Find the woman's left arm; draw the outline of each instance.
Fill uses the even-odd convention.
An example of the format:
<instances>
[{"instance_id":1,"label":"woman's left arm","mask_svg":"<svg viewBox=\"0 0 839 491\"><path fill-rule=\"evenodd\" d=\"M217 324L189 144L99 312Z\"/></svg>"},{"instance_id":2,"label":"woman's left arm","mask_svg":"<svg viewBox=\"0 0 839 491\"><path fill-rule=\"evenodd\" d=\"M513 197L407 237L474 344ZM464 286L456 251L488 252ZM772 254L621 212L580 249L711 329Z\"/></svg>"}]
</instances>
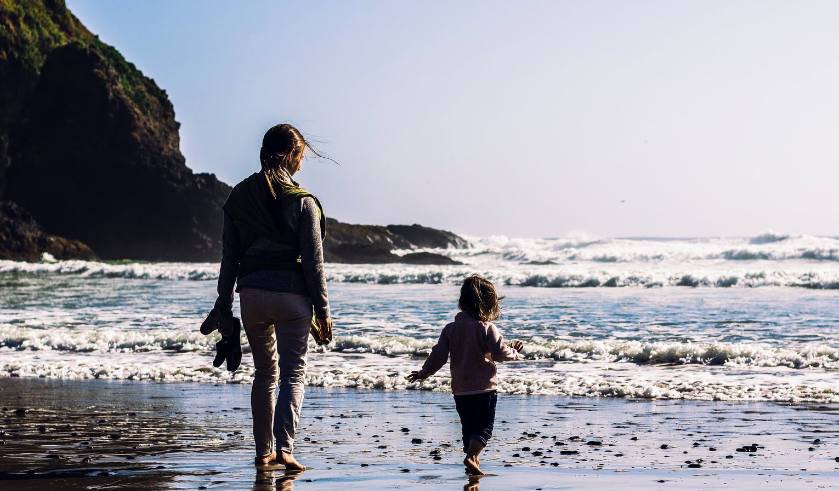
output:
<instances>
[{"instance_id":1,"label":"woman's left arm","mask_svg":"<svg viewBox=\"0 0 839 491\"><path fill-rule=\"evenodd\" d=\"M317 319L325 320L330 318L330 311L328 299L328 294L323 263L323 251L321 235L319 210L313 198L307 197L302 200L302 212L299 217L298 228L298 236L303 274L310 297L313 304Z\"/></svg>"}]
</instances>

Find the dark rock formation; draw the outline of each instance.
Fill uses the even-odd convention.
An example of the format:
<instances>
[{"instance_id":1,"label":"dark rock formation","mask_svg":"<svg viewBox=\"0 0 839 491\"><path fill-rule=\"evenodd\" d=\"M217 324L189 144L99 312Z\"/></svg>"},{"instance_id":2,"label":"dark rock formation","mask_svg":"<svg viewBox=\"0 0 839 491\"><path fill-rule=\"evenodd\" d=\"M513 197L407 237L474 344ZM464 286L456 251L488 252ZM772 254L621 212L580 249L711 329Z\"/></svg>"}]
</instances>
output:
<instances>
[{"instance_id":1,"label":"dark rock formation","mask_svg":"<svg viewBox=\"0 0 839 491\"><path fill-rule=\"evenodd\" d=\"M334 250L343 245L361 249L366 248L379 250L410 249L413 245L410 241L389 231L386 227L370 225L356 225L344 223L331 218L327 218L326 228L327 234L324 243L324 248L328 250Z\"/></svg>"},{"instance_id":2,"label":"dark rock formation","mask_svg":"<svg viewBox=\"0 0 839 491\"><path fill-rule=\"evenodd\" d=\"M367 263L452 264L462 264L446 256L432 253L409 253L402 256L393 253L393 250L435 247L440 248L459 248L468 245L465 240L452 233L415 225L409 226L390 225L386 227L378 226L346 224L333 219L327 219L327 234L324 243L324 257L327 262L350 263L356 264ZM398 232L408 230L408 237Z\"/></svg>"},{"instance_id":3,"label":"dark rock formation","mask_svg":"<svg viewBox=\"0 0 839 491\"><path fill-rule=\"evenodd\" d=\"M28 209L48 232L84 241L103 258L184 261L214 261L220 257L222 219L221 208L230 188L210 174L195 174L187 167L179 150L178 124L174 118L174 110L164 91L129 63L113 48L79 33L84 28L75 20L76 31L62 37L63 44L51 45L38 72L37 82L10 126L8 152L12 162L4 177L5 187L4 199L16 202ZM59 11L70 15L61 1L44 2L48 14L60 19Z\"/></svg>"},{"instance_id":4,"label":"dark rock formation","mask_svg":"<svg viewBox=\"0 0 839 491\"><path fill-rule=\"evenodd\" d=\"M4 174L11 162L8 152L10 142L9 131L30 99L46 57L54 48L74 40L89 42L99 42L69 11L62 0L4 0L0 5L0 195L2 195L5 182Z\"/></svg>"},{"instance_id":5,"label":"dark rock formation","mask_svg":"<svg viewBox=\"0 0 839 491\"><path fill-rule=\"evenodd\" d=\"M94 260L98 258L89 247L79 241L71 240L46 234L35 221L30 214L14 203L0 202L0 258L27 261L39 261L44 253L49 253L57 259L77 259Z\"/></svg>"},{"instance_id":6,"label":"dark rock formation","mask_svg":"<svg viewBox=\"0 0 839 491\"><path fill-rule=\"evenodd\" d=\"M326 231L326 237L324 241L324 260L328 262L351 263L355 264L364 263L387 263L398 262L398 257L389 251L396 249L406 249L411 247L410 243L391 233L384 227L376 226L354 225L340 222L334 219L327 218Z\"/></svg>"},{"instance_id":7,"label":"dark rock formation","mask_svg":"<svg viewBox=\"0 0 839 491\"><path fill-rule=\"evenodd\" d=\"M423 265L462 265L463 263L452 259L444 255L426 252L419 252L417 253L409 253L402 256L399 262L410 264Z\"/></svg>"},{"instance_id":8,"label":"dark rock formation","mask_svg":"<svg viewBox=\"0 0 839 491\"><path fill-rule=\"evenodd\" d=\"M178 127L171 104L162 92L149 94L145 113L120 85L120 75L97 50L75 43L54 50L47 59L33 97L12 134L11 154L13 163L7 174L6 198L26 206L48 231L87 242L102 258L186 261L211 261L219 259L222 222L221 206L231 189L211 175L195 175L186 165L178 147Z\"/></svg>"},{"instance_id":9,"label":"dark rock formation","mask_svg":"<svg viewBox=\"0 0 839 491\"><path fill-rule=\"evenodd\" d=\"M416 224L411 225L389 225L385 228L390 232L403 238L419 248L463 248L468 246L468 242L464 239L451 232L426 227Z\"/></svg>"}]
</instances>

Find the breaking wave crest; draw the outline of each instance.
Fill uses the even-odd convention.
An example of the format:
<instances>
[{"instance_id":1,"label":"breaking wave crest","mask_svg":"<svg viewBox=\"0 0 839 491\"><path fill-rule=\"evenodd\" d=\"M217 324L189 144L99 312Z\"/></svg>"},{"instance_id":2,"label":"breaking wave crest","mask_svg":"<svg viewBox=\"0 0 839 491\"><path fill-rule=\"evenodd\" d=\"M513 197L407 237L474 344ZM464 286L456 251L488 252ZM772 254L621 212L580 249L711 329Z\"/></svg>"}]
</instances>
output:
<instances>
[{"instance_id":1,"label":"breaking wave crest","mask_svg":"<svg viewBox=\"0 0 839 491\"><path fill-rule=\"evenodd\" d=\"M795 402L839 402L833 375L839 366L839 350L828 346L788 349L764 345L689 343L648 343L610 340L606 341L564 341L527 343L522 361L503 363L499 369L499 389L502 393L661 399L784 401ZM210 366L212 352L208 349L183 352L174 356L163 351L171 340L159 339L154 343L130 340L91 344L98 349L111 350L105 355L85 351L92 347L88 340L75 347L66 337L64 341L35 347L37 343L20 343L0 348L0 377L39 377L85 379L94 378L154 381L158 382L251 383L254 372L248 358L235 374ZM306 383L311 386L396 390L417 390L450 391L450 381L446 367L425 381L410 383L404 379L410 370L417 368L435 340L389 337L351 336L337 339L330 349L311 347ZM795 377L779 376L780 371L795 372ZM74 353L59 353L54 350L70 350ZM33 357L29 350L39 350Z\"/></svg>"},{"instance_id":2,"label":"breaking wave crest","mask_svg":"<svg viewBox=\"0 0 839 491\"><path fill-rule=\"evenodd\" d=\"M0 348L7 348L16 350L112 353L145 352L162 351L183 352L209 350L213 349L216 339L202 335L197 331L188 333L159 330L155 332L147 332L136 330L106 329L90 330L79 330L55 328L45 329L13 326L0 324Z\"/></svg>"},{"instance_id":3,"label":"breaking wave crest","mask_svg":"<svg viewBox=\"0 0 839 491\"><path fill-rule=\"evenodd\" d=\"M668 342L646 343L638 341L560 341L536 343L528 342L522 354L524 359L533 361L548 360L577 363L601 362L616 363L630 363L646 365L715 365L773 367L784 367L797 369L814 368L839 369L839 349L828 346L789 349L751 343L682 343ZM405 355L422 358L428 355L436 339L417 340L412 338L353 336L339 339L329 351L345 353L368 353L389 356Z\"/></svg>"},{"instance_id":4,"label":"breaking wave crest","mask_svg":"<svg viewBox=\"0 0 839 491\"><path fill-rule=\"evenodd\" d=\"M611 264L619 261L602 260L594 264L547 265L485 264L457 266L364 265L326 264L327 280L331 282L374 284L460 284L467 275L477 271L500 285L556 288L633 287L683 287L728 288L786 287L816 289L839 289L839 265L803 263L773 265L764 263L732 266L728 263L639 265ZM218 264L165 263L145 264L141 263L113 264L78 261L65 261L54 263L31 263L0 261L0 273L34 275L67 275L90 278L112 278L183 281L214 281L218 274Z\"/></svg>"},{"instance_id":5,"label":"breaking wave crest","mask_svg":"<svg viewBox=\"0 0 839 491\"><path fill-rule=\"evenodd\" d=\"M750 269L709 269L698 268L694 271L679 268L671 270L663 269L648 270L630 269L602 269L550 267L540 268L520 268L501 271L486 270L480 271L493 282L510 286L561 288L626 287L698 287L719 288L742 287L750 288L763 287L790 287L816 289L839 289L839 269L814 270L805 268L782 270ZM327 268L328 280L338 282L376 284L460 284L466 276L475 270L463 267L450 267L435 271L397 271L345 266Z\"/></svg>"},{"instance_id":6,"label":"breaking wave crest","mask_svg":"<svg viewBox=\"0 0 839 491\"><path fill-rule=\"evenodd\" d=\"M215 263L153 263L131 262L110 263L102 262L72 260L68 261L45 261L38 263L34 263L0 260L0 273L40 275L48 274L77 276L95 278L115 278L165 280L191 280L196 281L213 280L218 279L219 265Z\"/></svg>"},{"instance_id":7,"label":"breaking wave crest","mask_svg":"<svg viewBox=\"0 0 839 491\"><path fill-rule=\"evenodd\" d=\"M839 239L804 235L795 237L768 231L752 238L668 239L607 239L583 241L566 239L518 239L499 236L469 238L472 248L464 254L465 259L453 256L460 260L481 262L481 258L496 256L507 261L532 264L583 262L606 263L676 263L714 261L781 261L804 260L839 261Z\"/></svg>"},{"instance_id":8,"label":"breaking wave crest","mask_svg":"<svg viewBox=\"0 0 839 491\"><path fill-rule=\"evenodd\" d=\"M503 285L564 288L617 287L787 287L821 289L839 289L839 240L827 237L791 236L769 231L751 238L681 239L593 239L587 237L567 239L519 239L500 236L470 237L468 249L432 249L426 250L463 262L463 266L424 266L401 264L347 264L327 263L326 268L327 279L332 282L376 284L458 284L470 273L478 272ZM219 267L217 263L166 263L57 261L46 258L40 263L0 261L0 275L59 275L89 278L118 278L148 280L211 281L217 279Z\"/></svg>"},{"instance_id":9,"label":"breaking wave crest","mask_svg":"<svg viewBox=\"0 0 839 491\"><path fill-rule=\"evenodd\" d=\"M643 365L712 365L771 367L784 367L796 369L815 368L839 369L839 349L827 345L796 348L781 348L764 344L744 343L688 343L666 342L645 343L638 341L593 340L563 341L528 342L522 354L524 360L536 361L551 360L558 362L583 363L597 362L628 363ZM48 330L22 327L0 326L0 348L18 351L61 351L83 353L212 352L217 336L204 336L199 333L167 333L163 331L148 333L136 331L86 331L62 329ZM387 336L337 336L332 344L316 351L337 354L366 354L390 357L425 358L437 339ZM249 351L243 335L244 351Z\"/></svg>"}]
</instances>

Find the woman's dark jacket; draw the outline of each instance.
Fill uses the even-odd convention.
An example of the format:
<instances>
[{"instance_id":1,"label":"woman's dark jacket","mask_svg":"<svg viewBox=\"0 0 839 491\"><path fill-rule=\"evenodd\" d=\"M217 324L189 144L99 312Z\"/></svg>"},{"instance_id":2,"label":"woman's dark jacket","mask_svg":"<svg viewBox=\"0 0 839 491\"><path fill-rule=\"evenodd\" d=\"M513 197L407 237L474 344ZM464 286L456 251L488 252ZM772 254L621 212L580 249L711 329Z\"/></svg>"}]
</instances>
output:
<instances>
[{"instance_id":1,"label":"woman's dark jacket","mask_svg":"<svg viewBox=\"0 0 839 491\"><path fill-rule=\"evenodd\" d=\"M252 288L305 295L311 299L317 318L325 318L330 316L323 262L322 238L324 218L318 202L314 197L298 189L283 194L280 200L274 200L261 173L256 173L237 185L224 207L224 224L222 238L223 251L218 284L218 298L214 307L224 312L232 309L234 284L237 292L244 288ZM241 217L238 225L235 216Z\"/></svg>"}]
</instances>

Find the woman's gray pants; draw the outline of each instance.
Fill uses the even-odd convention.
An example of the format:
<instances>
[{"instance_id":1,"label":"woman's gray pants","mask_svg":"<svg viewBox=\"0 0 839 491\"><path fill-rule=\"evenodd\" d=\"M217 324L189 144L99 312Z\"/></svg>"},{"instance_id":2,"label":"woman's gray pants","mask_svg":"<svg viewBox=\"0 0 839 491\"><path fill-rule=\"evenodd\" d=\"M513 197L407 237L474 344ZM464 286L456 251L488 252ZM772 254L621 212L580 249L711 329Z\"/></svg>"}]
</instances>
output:
<instances>
[{"instance_id":1,"label":"woman's gray pants","mask_svg":"<svg viewBox=\"0 0 839 491\"><path fill-rule=\"evenodd\" d=\"M255 373L251 397L256 457L266 457L274 451L273 441L276 437L277 450L292 454L295 432L298 424L304 393L307 347L313 308L309 298L298 294L249 288L243 288L240 293L242 320L254 360ZM279 377L279 394L277 397L277 383Z\"/></svg>"}]
</instances>

